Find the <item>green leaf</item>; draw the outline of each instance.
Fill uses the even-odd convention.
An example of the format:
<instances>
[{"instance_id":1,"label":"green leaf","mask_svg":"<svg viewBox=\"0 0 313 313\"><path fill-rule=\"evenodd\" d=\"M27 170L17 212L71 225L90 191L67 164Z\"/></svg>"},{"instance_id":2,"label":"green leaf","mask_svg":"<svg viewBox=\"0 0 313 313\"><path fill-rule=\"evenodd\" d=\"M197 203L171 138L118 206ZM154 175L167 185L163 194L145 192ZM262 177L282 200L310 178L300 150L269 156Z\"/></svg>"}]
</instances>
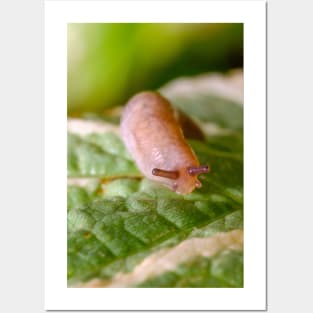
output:
<instances>
[{"instance_id":1,"label":"green leaf","mask_svg":"<svg viewBox=\"0 0 313 313\"><path fill-rule=\"evenodd\" d=\"M118 136L112 133L94 134L81 138L75 134L69 133L68 136L68 176L79 177L103 177L119 175L138 175L140 174L133 162L128 155L123 144Z\"/></svg>"},{"instance_id":2,"label":"green leaf","mask_svg":"<svg viewBox=\"0 0 313 313\"><path fill-rule=\"evenodd\" d=\"M169 83L161 88L160 92L170 100L172 104L190 116L204 123L209 123L228 130L229 132L235 134L234 130L241 132L243 128L243 79L241 71L234 71L227 75L214 74L210 75L205 75L194 78L181 78Z\"/></svg>"},{"instance_id":3,"label":"green leaf","mask_svg":"<svg viewBox=\"0 0 313 313\"><path fill-rule=\"evenodd\" d=\"M212 287L216 288L221 287L223 288L228 287L243 287L243 254L239 251L225 251L211 258L200 257L190 262L179 265L174 271L169 271L162 275L148 280L141 284L139 284L135 287L163 287L167 288L172 287L176 287L181 288L186 287L190 288L194 287L198 288L203 287Z\"/></svg>"},{"instance_id":4,"label":"green leaf","mask_svg":"<svg viewBox=\"0 0 313 313\"><path fill-rule=\"evenodd\" d=\"M179 195L161 185L144 178L126 150L118 134L110 132L93 132L82 135L71 128L68 137L68 285L88 287L132 286L143 287L242 287L243 279L242 243L236 245L236 250L232 249L233 232L243 228L243 154L242 106L225 99L217 110L212 97L203 98L199 105L197 95L191 93L184 106L193 118L203 120L202 127L206 135L205 140L190 140L189 142L202 164L210 164L211 173L199 176L203 186L188 195ZM190 248L189 255L179 252L170 262L173 270L163 270L152 277L144 275L145 281L140 281L136 275L149 257L162 263L161 255L180 250L180 246L188 245L193 238L209 240L207 250ZM213 136L206 126L208 122L219 126ZM228 238L223 245L218 239L221 233ZM242 117L231 121L231 115ZM242 232L237 232L238 239L242 238ZM108 123L99 119L97 123ZM180 258L189 256L186 260Z\"/></svg>"},{"instance_id":5,"label":"green leaf","mask_svg":"<svg viewBox=\"0 0 313 313\"><path fill-rule=\"evenodd\" d=\"M241 212L241 206L231 199L220 194L189 196L179 196L166 189L144 179L139 183L136 178L131 185L131 179L118 179L105 184L105 189L110 191L108 196L105 192L101 195L95 196L89 205L70 209L68 216L68 236L73 245L77 240L81 245L88 244L91 240L99 251L106 251L102 256L98 254L91 256L90 251L86 250L86 255L81 251L78 257L74 249L72 254L69 250L69 278L75 280L85 280L93 277L106 278L115 272L106 273L105 267L122 259L126 263L129 258L141 252L153 251L161 244L169 239L177 237L181 240L185 239L197 229L201 229L205 226L212 225L212 234L221 231L230 230L233 223L229 223L228 229L225 229L225 217L229 217L232 212ZM79 275L81 262L75 263L71 262L72 259L81 258L82 263L90 257L96 262L102 264L103 275L92 266L85 268L84 275ZM74 189L70 187L68 197L76 200L82 196ZM216 227L214 222L223 220L221 227ZM122 186L132 186L132 193ZM176 240L167 244L177 244Z\"/></svg>"},{"instance_id":6,"label":"green leaf","mask_svg":"<svg viewBox=\"0 0 313 313\"><path fill-rule=\"evenodd\" d=\"M173 104L187 114L195 117L203 122L212 121L222 127L227 128L234 129L238 129L242 128L243 122L243 110L241 106L237 103L221 97L213 95L195 95L192 101L192 105L190 105L191 101L190 98L185 99L184 97L174 97L170 98Z\"/></svg>"}]
</instances>

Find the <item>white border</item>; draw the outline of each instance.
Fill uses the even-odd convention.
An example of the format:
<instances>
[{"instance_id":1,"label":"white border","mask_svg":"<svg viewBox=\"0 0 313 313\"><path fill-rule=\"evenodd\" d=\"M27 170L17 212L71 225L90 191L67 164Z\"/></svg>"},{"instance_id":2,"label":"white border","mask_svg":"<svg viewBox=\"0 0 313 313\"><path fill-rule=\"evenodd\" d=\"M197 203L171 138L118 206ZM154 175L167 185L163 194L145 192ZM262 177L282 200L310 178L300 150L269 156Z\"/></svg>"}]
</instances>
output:
<instances>
[{"instance_id":1,"label":"white border","mask_svg":"<svg viewBox=\"0 0 313 313\"><path fill-rule=\"evenodd\" d=\"M266 3L261 1L126 1L45 1L45 228L45 310L219 310L266 310L266 156L265 152L266 142L266 52L265 48L266 40ZM223 288L170 289L162 288L141 289L131 288L97 288L93 289L67 288L66 275L67 266L66 261L66 165L66 78L67 66L66 62L67 24L71 22L227 22L240 22L244 23L244 149L244 185L245 195L244 218L245 233L244 270L244 288L233 289Z\"/></svg>"}]
</instances>

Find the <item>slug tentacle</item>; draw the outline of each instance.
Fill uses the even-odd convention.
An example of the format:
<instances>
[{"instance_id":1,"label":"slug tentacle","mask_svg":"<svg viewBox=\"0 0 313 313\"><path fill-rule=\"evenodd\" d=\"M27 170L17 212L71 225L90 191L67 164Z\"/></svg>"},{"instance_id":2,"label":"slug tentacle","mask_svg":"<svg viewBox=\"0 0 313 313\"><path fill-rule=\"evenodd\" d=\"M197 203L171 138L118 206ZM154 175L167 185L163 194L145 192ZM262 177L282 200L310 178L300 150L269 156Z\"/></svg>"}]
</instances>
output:
<instances>
[{"instance_id":1,"label":"slug tentacle","mask_svg":"<svg viewBox=\"0 0 313 313\"><path fill-rule=\"evenodd\" d=\"M158 176L170 179L177 179L179 177L179 173L176 171L169 171L156 168L155 167L152 171L152 173L154 176Z\"/></svg>"},{"instance_id":2,"label":"slug tentacle","mask_svg":"<svg viewBox=\"0 0 313 313\"><path fill-rule=\"evenodd\" d=\"M202 186L201 182L197 180L195 184L196 188L201 188Z\"/></svg>"},{"instance_id":3,"label":"slug tentacle","mask_svg":"<svg viewBox=\"0 0 313 313\"><path fill-rule=\"evenodd\" d=\"M172 185L172 189L175 193L176 192L178 188L178 185L175 181L174 184Z\"/></svg>"},{"instance_id":4,"label":"slug tentacle","mask_svg":"<svg viewBox=\"0 0 313 313\"><path fill-rule=\"evenodd\" d=\"M210 171L209 167L206 165L202 165L204 166L192 167L188 167L188 173L193 176L198 175L202 173L206 173Z\"/></svg>"}]
</instances>

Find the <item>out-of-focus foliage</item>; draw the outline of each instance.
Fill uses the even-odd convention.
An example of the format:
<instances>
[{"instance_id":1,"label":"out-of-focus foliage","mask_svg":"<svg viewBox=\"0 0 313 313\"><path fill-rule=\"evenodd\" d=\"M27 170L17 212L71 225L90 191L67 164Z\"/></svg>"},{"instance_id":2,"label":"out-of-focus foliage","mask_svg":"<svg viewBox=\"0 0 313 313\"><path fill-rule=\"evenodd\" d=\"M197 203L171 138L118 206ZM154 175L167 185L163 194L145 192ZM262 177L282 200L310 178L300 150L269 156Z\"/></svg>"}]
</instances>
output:
<instances>
[{"instance_id":1,"label":"out-of-focus foliage","mask_svg":"<svg viewBox=\"0 0 313 313\"><path fill-rule=\"evenodd\" d=\"M150 89L157 89L172 78L212 71L222 71L242 66L243 24L68 24L68 114L73 115L84 112L101 111L106 108L124 104L135 92Z\"/></svg>"}]
</instances>

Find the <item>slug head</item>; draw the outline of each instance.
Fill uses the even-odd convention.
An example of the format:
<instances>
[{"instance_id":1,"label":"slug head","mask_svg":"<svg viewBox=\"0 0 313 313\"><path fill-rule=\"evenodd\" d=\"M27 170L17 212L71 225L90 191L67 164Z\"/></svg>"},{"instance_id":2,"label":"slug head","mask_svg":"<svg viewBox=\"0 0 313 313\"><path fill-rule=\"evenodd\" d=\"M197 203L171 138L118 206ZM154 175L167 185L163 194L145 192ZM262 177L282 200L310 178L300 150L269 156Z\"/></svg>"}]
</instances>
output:
<instances>
[{"instance_id":1,"label":"slug head","mask_svg":"<svg viewBox=\"0 0 313 313\"><path fill-rule=\"evenodd\" d=\"M171 188L175 192L179 194L188 194L192 192L196 188L201 188L201 182L199 181L197 176L202 173L206 173L210 170L208 166L190 166L192 167L183 168L179 170L175 171L170 171L154 168L152 171L152 175L167 178L167 182L163 184L165 184Z\"/></svg>"}]
</instances>

